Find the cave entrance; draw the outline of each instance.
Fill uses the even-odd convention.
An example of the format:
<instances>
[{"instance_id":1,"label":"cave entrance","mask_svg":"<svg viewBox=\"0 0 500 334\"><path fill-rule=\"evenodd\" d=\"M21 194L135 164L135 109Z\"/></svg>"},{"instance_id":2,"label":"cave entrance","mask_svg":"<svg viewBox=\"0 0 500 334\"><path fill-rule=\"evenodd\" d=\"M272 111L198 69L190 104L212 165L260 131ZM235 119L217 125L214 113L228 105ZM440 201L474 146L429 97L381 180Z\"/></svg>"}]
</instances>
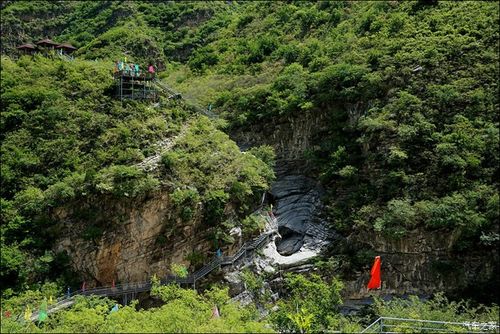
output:
<instances>
[{"instance_id":1,"label":"cave entrance","mask_svg":"<svg viewBox=\"0 0 500 334\"><path fill-rule=\"evenodd\" d=\"M304 234L283 226L280 226L278 229L279 234L281 235L281 239L277 238L275 242L277 251L280 255L284 256L288 256L293 254L300 250L303 245L304 241Z\"/></svg>"}]
</instances>

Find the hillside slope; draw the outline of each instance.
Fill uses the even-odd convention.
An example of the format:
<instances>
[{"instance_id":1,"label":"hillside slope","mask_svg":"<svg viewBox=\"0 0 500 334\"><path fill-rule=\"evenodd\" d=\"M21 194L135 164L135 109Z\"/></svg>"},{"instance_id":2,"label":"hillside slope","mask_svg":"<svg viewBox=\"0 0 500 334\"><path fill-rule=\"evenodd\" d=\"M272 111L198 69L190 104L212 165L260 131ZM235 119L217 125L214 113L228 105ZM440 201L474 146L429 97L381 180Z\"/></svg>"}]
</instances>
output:
<instances>
[{"instance_id":1,"label":"hillside slope","mask_svg":"<svg viewBox=\"0 0 500 334\"><path fill-rule=\"evenodd\" d=\"M188 116L182 106L154 109L137 103L122 107L110 98L111 78L105 73L114 60L126 56L137 62L154 61L164 72L159 75L182 93L204 105L210 104L229 123L226 129L243 146L270 144L276 149L279 159L306 160L308 176L319 179L326 191L324 213L331 226L361 248L353 250L349 271L367 269L374 251L382 251L387 245L402 244L413 235L433 244L432 234L448 239L446 262L440 267L461 268L453 260L469 253L489 271L479 283L485 286L484 299L495 299L487 290L498 285L498 264L488 267L487 262L498 259L499 225L498 23L499 4L495 2L394 1L378 2L202 2L102 1L98 2L17 2L2 3L2 53L11 56L15 45L49 35L57 41L69 41L80 47L75 64L51 64L42 59L2 60L2 128L2 203L10 249L5 261L10 269L3 273L6 282L15 280L24 260L18 250L45 239L23 243L26 237L53 224L44 219L26 225L26 218L39 214L49 198L54 203L75 196L66 184L76 184L94 169L91 180L101 180L88 192L105 191L141 195L158 185L158 179L128 167L148 155L152 142L177 133ZM255 160L244 187L227 175L224 194L208 191L205 204L216 203L216 220L221 223L220 209L232 199L239 206L267 187L272 172ZM206 182L201 174L208 171L215 178L219 171L210 164L193 171L191 163L201 161L187 149L188 158L174 154L165 158L165 165L178 166L177 175L183 186L194 183L201 188ZM300 129L301 119L321 126L307 128L307 138L296 136L305 145L294 151L297 141L270 136L276 126L285 137L288 129ZM109 177L117 174L127 180L126 187L111 187ZM475 277L467 277L460 287L474 282ZM49 269L37 270L43 278ZM231 149L230 157L239 156ZM204 145L194 140L196 148Z\"/></svg>"},{"instance_id":2,"label":"hillside slope","mask_svg":"<svg viewBox=\"0 0 500 334\"><path fill-rule=\"evenodd\" d=\"M32 59L26 56L16 61L2 57L2 138L1 192L2 216L2 289L9 287L20 287L50 278L55 279L68 270L67 262L75 264L76 258L67 257L76 251L59 246L60 253L54 248L54 241L78 231L77 238L84 244L75 250L80 251L106 240L106 234L120 229L126 215L116 208L127 204L138 207L155 199L173 202L166 221L160 211L151 219L158 220L158 228L148 232L153 246L160 241L167 242L168 238L163 235L169 223L186 223L194 220L203 225L203 234L207 240L214 235L224 236L234 224L256 205L273 176L271 167L258 158L259 152L243 154L231 140L204 116L194 114L181 103L164 99L157 104L129 101L122 103L114 97L114 84L111 73L112 65L108 61L62 60L36 56ZM174 141L169 150L161 150L161 160L154 173L148 173L137 166L147 158L155 155L159 145L169 140ZM141 247L124 240L124 254L128 247ZM90 273L91 269L73 265L73 269ZM78 277L66 272L66 280ZM106 275L122 269L113 267ZM95 279L100 273L93 273Z\"/></svg>"}]
</instances>

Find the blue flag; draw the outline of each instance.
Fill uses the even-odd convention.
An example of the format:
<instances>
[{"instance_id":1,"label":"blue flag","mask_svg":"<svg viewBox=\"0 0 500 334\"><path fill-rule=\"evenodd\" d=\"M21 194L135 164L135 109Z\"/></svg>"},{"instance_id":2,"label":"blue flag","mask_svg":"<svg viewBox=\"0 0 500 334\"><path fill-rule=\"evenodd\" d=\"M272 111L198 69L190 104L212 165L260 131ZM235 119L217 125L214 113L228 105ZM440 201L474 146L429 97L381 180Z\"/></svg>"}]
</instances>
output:
<instances>
[{"instance_id":1,"label":"blue flag","mask_svg":"<svg viewBox=\"0 0 500 334\"><path fill-rule=\"evenodd\" d=\"M119 307L118 304L115 304L111 310L110 313L112 313L118 311Z\"/></svg>"}]
</instances>

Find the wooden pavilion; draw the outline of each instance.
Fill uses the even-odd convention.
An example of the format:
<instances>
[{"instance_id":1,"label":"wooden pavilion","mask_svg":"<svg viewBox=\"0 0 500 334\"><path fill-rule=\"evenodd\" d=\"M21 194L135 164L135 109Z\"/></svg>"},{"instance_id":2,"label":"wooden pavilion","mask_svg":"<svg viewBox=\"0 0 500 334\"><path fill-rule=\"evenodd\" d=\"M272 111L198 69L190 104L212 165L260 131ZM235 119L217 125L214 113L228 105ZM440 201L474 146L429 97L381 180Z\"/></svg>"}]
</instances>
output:
<instances>
[{"instance_id":1,"label":"wooden pavilion","mask_svg":"<svg viewBox=\"0 0 500 334\"><path fill-rule=\"evenodd\" d=\"M36 48L33 44L27 43L16 47L16 49L20 51L18 52L22 55L32 55L36 52Z\"/></svg>"},{"instance_id":2,"label":"wooden pavilion","mask_svg":"<svg viewBox=\"0 0 500 334\"><path fill-rule=\"evenodd\" d=\"M68 43L63 43L56 46L55 49L58 50L61 55L69 55L78 49L72 45Z\"/></svg>"},{"instance_id":3,"label":"wooden pavilion","mask_svg":"<svg viewBox=\"0 0 500 334\"><path fill-rule=\"evenodd\" d=\"M59 44L55 42L50 39L46 38L35 43L38 47L43 49L52 50L56 48Z\"/></svg>"}]
</instances>

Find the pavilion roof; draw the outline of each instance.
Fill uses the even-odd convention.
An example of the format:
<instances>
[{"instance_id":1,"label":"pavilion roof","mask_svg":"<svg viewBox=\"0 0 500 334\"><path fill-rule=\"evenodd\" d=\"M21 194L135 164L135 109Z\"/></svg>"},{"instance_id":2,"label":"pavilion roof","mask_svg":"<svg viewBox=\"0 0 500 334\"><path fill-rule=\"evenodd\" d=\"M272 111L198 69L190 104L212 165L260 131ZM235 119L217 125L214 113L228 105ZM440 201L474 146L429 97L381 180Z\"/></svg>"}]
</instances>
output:
<instances>
[{"instance_id":1,"label":"pavilion roof","mask_svg":"<svg viewBox=\"0 0 500 334\"><path fill-rule=\"evenodd\" d=\"M20 49L33 49L34 51L35 47L35 46L29 43L28 43L21 45L15 48Z\"/></svg>"},{"instance_id":2,"label":"pavilion roof","mask_svg":"<svg viewBox=\"0 0 500 334\"><path fill-rule=\"evenodd\" d=\"M70 50L77 50L77 48L72 45L68 43L63 43L58 45L57 44L56 49L59 48Z\"/></svg>"},{"instance_id":3,"label":"pavilion roof","mask_svg":"<svg viewBox=\"0 0 500 334\"><path fill-rule=\"evenodd\" d=\"M46 38L48 39L45 39L41 40L35 43L38 45L47 45L56 46L59 44L55 42L50 39Z\"/></svg>"}]
</instances>

